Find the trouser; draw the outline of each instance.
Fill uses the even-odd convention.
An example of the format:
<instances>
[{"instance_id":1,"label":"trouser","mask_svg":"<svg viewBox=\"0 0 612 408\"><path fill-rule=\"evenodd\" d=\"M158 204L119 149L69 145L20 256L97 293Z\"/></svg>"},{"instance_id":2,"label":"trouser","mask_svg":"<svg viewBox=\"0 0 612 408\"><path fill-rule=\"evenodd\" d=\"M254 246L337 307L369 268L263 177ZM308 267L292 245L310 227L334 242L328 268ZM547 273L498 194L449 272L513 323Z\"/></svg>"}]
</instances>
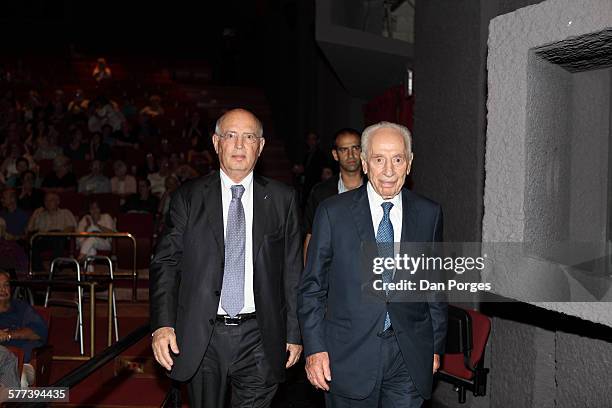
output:
<instances>
[{"instance_id":1,"label":"trouser","mask_svg":"<svg viewBox=\"0 0 612 408\"><path fill-rule=\"evenodd\" d=\"M191 407L218 408L224 408L229 387L231 408L265 408L269 407L279 385L270 382L271 368L265 357L260 333L256 319L250 319L237 326L227 326L221 322L216 322L206 353L196 373L189 383L188 388Z\"/></svg>"},{"instance_id":2,"label":"trouser","mask_svg":"<svg viewBox=\"0 0 612 408\"><path fill-rule=\"evenodd\" d=\"M327 408L420 408L424 401L413 382L408 372L396 338L392 330L391 330L383 333L377 380L372 393L364 399L358 400L340 396L327 392L325 398ZM334 374L332 369L332 379Z\"/></svg>"},{"instance_id":3,"label":"trouser","mask_svg":"<svg viewBox=\"0 0 612 408\"><path fill-rule=\"evenodd\" d=\"M52 237L48 236L38 238L34 241L32 251L32 269L35 271L42 271L43 267L41 253L46 250L51 250L53 254L53 258L55 258L63 256L67 241L66 237Z\"/></svg>"}]
</instances>

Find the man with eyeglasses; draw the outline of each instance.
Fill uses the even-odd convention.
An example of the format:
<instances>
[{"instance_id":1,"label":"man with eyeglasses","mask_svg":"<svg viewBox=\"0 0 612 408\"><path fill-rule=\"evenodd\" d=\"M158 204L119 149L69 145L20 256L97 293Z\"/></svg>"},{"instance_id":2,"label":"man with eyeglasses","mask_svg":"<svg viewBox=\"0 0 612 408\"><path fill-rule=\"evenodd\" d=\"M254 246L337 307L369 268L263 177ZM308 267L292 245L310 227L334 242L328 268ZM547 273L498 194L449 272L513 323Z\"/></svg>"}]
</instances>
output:
<instances>
[{"instance_id":1,"label":"man with eyeglasses","mask_svg":"<svg viewBox=\"0 0 612 408\"><path fill-rule=\"evenodd\" d=\"M231 387L231 407L269 407L279 383L284 380L285 370L297 362L302 350L296 307L298 282L302 269L301 233L297 195L295 191L286 185L254 174L253 170L265 144L261 122L251 112L235 108L217 119L213 142L221 170L180 186L172 197L164 231L151 264L150 290L152 345L156 360L169 371L170 378L188 382L191 407L224 408L227 391Z\"/></svg>"},{"instance_id":2,"label":"man with eyeglasses","mask_svg":"<svg viewBox=\"0 0 612 408\"><path fill-rule=\"evenodd\" d=\"M334 145L332 149L332 154L335 161L337 161L340 169L339 175L334 176L329 179L314 186L310 194L304 210L304 227L306 234L304 242L304 254L306 258L307 251L312 232L312 226L316 210L319 204L326 199L332 196L360 187L363 183L363 177L361 169L360 155L361 151L361 136L357 130L350 128L344 128L337 131L334 137Z\"/></svg>"}]
</instances>

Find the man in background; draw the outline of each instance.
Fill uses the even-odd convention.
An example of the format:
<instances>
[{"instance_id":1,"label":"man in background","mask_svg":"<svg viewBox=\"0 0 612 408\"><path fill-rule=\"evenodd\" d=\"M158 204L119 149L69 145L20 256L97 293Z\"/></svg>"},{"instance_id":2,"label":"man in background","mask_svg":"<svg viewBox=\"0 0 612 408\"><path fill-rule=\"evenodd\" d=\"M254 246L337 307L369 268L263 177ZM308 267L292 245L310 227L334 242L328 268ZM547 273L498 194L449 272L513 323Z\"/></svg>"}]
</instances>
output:
<instances>
[{"instance_id":1,"label":"man in background","mask_svg":"<svg viewBox=\"0 0 612 408\"><path fill-rule=\"evenodd\" d=\"M304 212L304 228L306 234L304 244L304 254L306 257L308 246L312 232L312 226L316 210L319 204L324 200L332 196L360 187L363 183L360 158L361 148L361 136L355 129L347 128L343 128L336 132L334 139L334 145L332 149L332 153L334 160L338 162L340 173L333 177L314 186L309 196Z\"/></svg>"}]
</instances>

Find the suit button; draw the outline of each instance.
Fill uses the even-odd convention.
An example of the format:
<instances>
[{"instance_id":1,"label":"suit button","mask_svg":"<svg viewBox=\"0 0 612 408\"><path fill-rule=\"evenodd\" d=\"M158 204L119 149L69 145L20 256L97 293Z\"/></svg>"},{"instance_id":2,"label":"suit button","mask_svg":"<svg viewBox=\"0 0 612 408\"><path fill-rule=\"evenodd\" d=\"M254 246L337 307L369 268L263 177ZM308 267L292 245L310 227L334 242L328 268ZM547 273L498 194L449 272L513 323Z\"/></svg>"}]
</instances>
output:
<instances>
[{"instance_id":1,"label":"suit button","mask_svg":"<svg viewBox=\"0 0 612 408\"><path fill-rule=\"evenodd\" d=\"M217 290L218 291L216 291L213 293L217 296L220 296L221 292Z\"/></svg>"},{"instance_id":2,"label":"suit button","mask_svg":"<svg viewBox=\"0 0 612 408\"><path fill-rule=\"evenodd\" d=\"M211 318L210 320L209 318L209 322L212 326L213 324L214 326L215 320Z\"/></svg>"}]
</instances>

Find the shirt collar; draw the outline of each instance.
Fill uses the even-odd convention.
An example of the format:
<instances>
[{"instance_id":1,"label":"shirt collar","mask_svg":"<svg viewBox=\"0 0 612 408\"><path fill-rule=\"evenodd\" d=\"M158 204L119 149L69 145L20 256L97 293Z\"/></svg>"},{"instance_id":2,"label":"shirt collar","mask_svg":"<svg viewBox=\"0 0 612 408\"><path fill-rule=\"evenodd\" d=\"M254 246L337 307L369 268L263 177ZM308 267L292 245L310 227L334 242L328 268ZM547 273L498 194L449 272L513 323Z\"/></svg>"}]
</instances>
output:
<instances>
[{"instance_id":1,"label":"shirt collar","mask_svg":"<svg viewBox=\"0 0 612 408\"><path fill-rule=\"evenodd\" d=\"M237 185L241 185L245 188L245 192L251 186L253 178L253 173L252 171L243 179L238 183L236 183L232 180L229 177L224 171L220 169L220 176L223 188L227 190L231 190L231 186Z\"/></svg>"},{"instance_id":2,"label":"shirt collar","mask_svg":"<svg viewBox=\"0 0 612 408\"><path fill-rule=\"evenodd\" d=\"M370 181L368 181L367 186L367 191L369 200L373 207L377 208L381 208L381 204L384 202L390 202L394 204L393 208L398 208L401 203L401 191L396 195L393 198L385 200L375 191Z\"/></svg>"}]
</instances>

